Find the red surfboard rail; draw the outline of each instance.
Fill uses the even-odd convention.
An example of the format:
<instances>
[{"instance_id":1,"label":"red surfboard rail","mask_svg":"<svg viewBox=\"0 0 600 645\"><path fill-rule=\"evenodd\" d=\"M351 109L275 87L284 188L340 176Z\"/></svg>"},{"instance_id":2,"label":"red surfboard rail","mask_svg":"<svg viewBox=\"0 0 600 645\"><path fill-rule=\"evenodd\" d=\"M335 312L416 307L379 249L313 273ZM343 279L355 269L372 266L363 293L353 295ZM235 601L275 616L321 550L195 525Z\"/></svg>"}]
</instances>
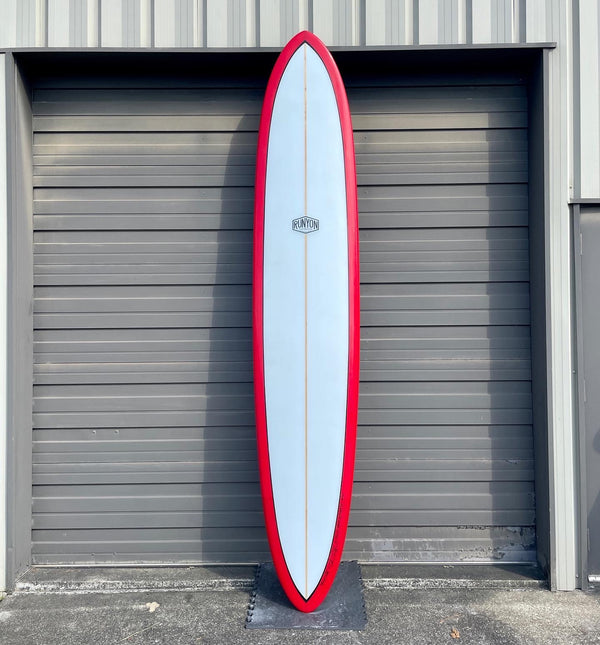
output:
<instances>
[{"instance_id":1,"label":"red surfboard rail","mask_svg":"<svg viewBox=\"0 0 600 645\"><path fill-rule=\"evenodd\" d=\"M253 281L253 344L255 407L259 472L267 536L275 568L283 588L291 603L300 611L311 612L321 604L333 583L340 563L346 535L352 492L354 469L358 404L360 320L357 188L353 133L349 105L340 73L330 53L322 41L311 32L303 31L292 38L279 55L268 82L261 115L258 137L255 186ZM320 57L329 75L335 94L341 127L344 155L348 241L348 293L349 319L348 374L344 457L339 502L333 538L327 562L320 580L310 597L306 599L299 593L288 570L278 532L272 487L268 443L265 386L263 320L264 236L266 175L269 137L273 108L278 87L287 65L294 53L305 43Z\"/></svg>"}]
</instances>

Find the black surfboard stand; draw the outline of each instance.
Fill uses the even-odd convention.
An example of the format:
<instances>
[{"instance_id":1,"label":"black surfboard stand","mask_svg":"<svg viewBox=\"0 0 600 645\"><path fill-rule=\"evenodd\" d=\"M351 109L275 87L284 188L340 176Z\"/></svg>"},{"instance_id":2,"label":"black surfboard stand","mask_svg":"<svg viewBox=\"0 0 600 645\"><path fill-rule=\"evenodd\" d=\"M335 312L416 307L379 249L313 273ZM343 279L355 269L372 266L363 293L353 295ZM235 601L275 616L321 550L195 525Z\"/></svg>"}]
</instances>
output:
<instances>
[{"instance_id":1,"label":"black surfboard stand","mask_svg":"<svg viewBox=\"0 0 600 645\"><path fill-rule=\"evenodd\" d=\"M303 613L294 608L287 598L280 584L272 562L258 565L253 589L247 613L246 629L306 629L329 630L363 630L367 622L363 593L360 567L356 561L341 562L334 582L325 600L316 610L310 613Z\"/></svg>"}]
</instances>

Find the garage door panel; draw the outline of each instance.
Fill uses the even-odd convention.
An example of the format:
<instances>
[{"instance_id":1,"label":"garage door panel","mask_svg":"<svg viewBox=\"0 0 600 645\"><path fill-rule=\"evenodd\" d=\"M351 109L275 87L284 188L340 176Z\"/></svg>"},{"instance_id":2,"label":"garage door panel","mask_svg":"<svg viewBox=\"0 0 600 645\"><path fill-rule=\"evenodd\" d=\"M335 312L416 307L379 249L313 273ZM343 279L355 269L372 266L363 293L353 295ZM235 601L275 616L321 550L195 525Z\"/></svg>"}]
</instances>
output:
<instances>
[{"instance_id":1,"label":"garage door panel","mask_svg":"<svg viewBox=\"0 0 600 645\"><path fill-rule=\"evenodd\" d=\"M389 131L375 129L368 131L359 131L354 133L356 154L371 153L415 154L419 155L471 153L475 152L520 154L523 158L527 153L527 128L499 129L477 128L473 127L467 130L458 130L449 128L444 130L433 130L425 129L410 131L405 130ZM419 156L414 161L419 162Z\"/></svg>"},{"instance_id":2,"label":"garage door panel","mask_svg":"<svg viewBox=\"0 0 600 645\"><path fill-rule=\"evenodd\" d=\"M359 186L374 185L411 185L418 181L421 185L450 185L456 182L463 184L471 183L476 184L498 182L519 182L526 181L527 171L516 169L506 170L502 165L493 166L486 170L475 164L470 167L465 167L461 172L459 163L455 169L450 162L447 168L419 169L413 173L407 172L403 169L392 166L387 166L381 170L378 166L360 168ZM203 182L201 177L197 183ZM62 183L67 186L68 181ZM236 179L232 177L232 182Z\"/></svg>"},{"instance_id":3,"label":"garage door panel","mask_svg":"<svg viewBox=\"0 0 600 645\"><path fill-rule=\"evenodd\" d=\"M434 424L441 425L445 423L460 425L477 424L505 424L532 425L532 416L530 410L520 409L458 409L454 408L426 410L417 409L371 409L359 411L358 419L360 424L367 424L398 425L402 423L417 424L421 423L425 425Z\"/></svg>"},{"instance_id":4,"label":"garage door panel","mask_svg":"<svg viewBox=\"0 0 600 645\"><path fill-rule=\"evenodd\" d=\"M108 201L101 199L89 201L83 197L79 199L58 200L49 198L45 201L35 198L34 203L34 215L41 215L63 213L67 215L78 214L94 214L100 216L107 214L161 214L168 215L173 214L186 215L199 213L213 215L221 213L232 214L246 213L249 217L252 212L252 197L248 195L230 195L222 199L218 197L214 199L208 197L199 202L193 199L181 199L159 198L155 200L142 198L141 190L137 195L132 193L123 200L116 199ZM223 190L246 190L239 188L223 188ZM145 197L150 189L144 189ZM99 226L100 231L107 228Z\"/></svg>"},{"instance_id":5,"label":"garage door panel","mask_svg":"<svg viewBox=\"0 0 600 645\"><path fill-rule=\"evenodd\" d=\"M462 460L439 460L433 459L421 463L412 459L393 459L389 460L378 460L372 463L368 461L356 463L355 481L385 482L401 480L405 482L425 482L434 481L453 482L458 480L478 482L503 481L518 481L529 482L533 476L533 459L514 460L508 463L504 460L480 461L474 459Z\"/></svg>"},{"instance_id":6,"label":"garage door panel","mask_svg":"<svg viewBox=\"0 0 600 645\"><path fill-rule=\"evenodd\" d=\"M254 168L215 168L206 172L164 173L159 172L130 175L126 166L122 167L103 167L102 172L90 177L83 177L71 176L67 173L53 176L47 175L37 177L34 182L34 187L62 187L66 188L84 186L90 187L95 186L102 187L111 186L126 187L134 189L141 188L151 188L159 184L166 187L176 186L183 187L203 186L212 187L216 186L229 187L252 187L254 183ZM113 170L112 174L106 170Z\"/></svg>"},{"instance_id":7,"label":"garage door panel","mask_svg":"<svg viewBox=\"0 0 600 645\"><path fill-rule=\"evenodd\" d=\"M159 184L165 187L195 187L199 186L250 187L254 186L254 167L228 166L207 168L203 167L144 167L144 171L132 174L129 166L100 166L94 174L94 168L83 169L90 174L80 176L65 167L57 167L54 173L46 173L36 176L33 183L35 188L65 188L114 186L134 189L142 187L154 187ZM423 168L415 168L414 164L408 164L411 168L412 172L398 164L370 164L357 167L359 186L376 185L413 185L418 181L421 185L472 184L514 182L522 182L527 180L527 170L509 163L495 164L485 168L480 163L466 164L456 164L450 161L443 165L422 164Z\"/></svg>"},{"instance_id":8,"label":"garage door panel","mask_svg":"<svg viewBox=\"0 0 600 645\"><path fill-rule=\"evenodd\" d=\"M107 267L104 272L88 272L74 273L72 267L64 272L48 270L38 267L37 281L40 286L52 285L65 283L65 274L68 274L68 282L73 285L142 285L153 284L160 285L183 284L204 285L227 284L237 284L248 282L248 270L233 264L230 269L226 268L199 270L198 266L194 265L188 268L182 267L173 268L161 266L152 271L152 267L142 268L136 265L131 265L131 272L122 273L130 267Z\"/></svg>"},{"instance_id":9,"label":"garage door panel","mask_svg":"<svg viewBox=\"0 0 600 645\"><path fill-rule=\"evenodd\" d=\"M259 116L263 98L263 89L234 88L224 89L165 89L161 90L157 89L112 89L108 90L92 89L84 91L76 89L37 89L34 94L34 116L97 115L159 115L170 118L183 115L255 114ZM510 102L512 97L504 97L501 93L497 93L496 100Z\"/></svg>"},{"instance_id":10,"label":"garage door panel","mask_svg":"<svg viewBox=\"0 0 600 645\"><path fill-rule=\"evenodd\" d=\"M229 158L236 164L245 159L251 163L256 151L257 132L70 132L35 132L33 138L34 163L43 170L45 166L57 164L79 166L113 164L117 161L133 166L163 164L167 161L175 165L218 165ZM471 129L467 130L365 131L355 132L355 149L358 164L372 162L374 157L405 162L476 161L487 163L503 160L524 163L527 157L527 129Z\"/></svg>"},{"instance_id":11,"label":"garage door panel","mask_svg":"<svg viewBox=\"0 0 600 645\"><path fill-rule=\"evenodd\" d=\"M33 422L35 427L44 428L63 428L68 429L74 427L103 428L138 427L143 424L153 427L172 426L244 426L254 423L254 409L250 410L223 410L193 411L187 412L181 411L165 412L155 411L150 414L146 411L139 413L127 411L123 412L79 412L33 413Z\"/></svg>"},{"instance_id":12,"label":"garage door panel","mask_svg":"<svg viewBox=\"0 0 600 645\"><path fill-rule=\"evenodd\" d=\"M250 132L258 130L259 114L180 115L177 119L166 119L161 115L128 116L116 115L107 116L103 115L83 116L33 116L34 129L39 132L86 132L92 130L103 132L151 131L155 132L168 131L182 132L211 131L243 131ZM419 112L399 114L353 114L353 126L358 131L375 129L380 130L459 129L510 128L527 128L527 111L517 112L470 112L466 114L451 112L439 112L432 115Z\"/></svg>"},{"instance_id":13,"label":"garage door panel","mask_svg":"<svg viewBox=\"0 0 600 645\"><path fill-rule=\"evenodd\" d=\"M464 309L459 311L455 310L449 310L429 311L425 314L417 311L406 310L402 312L395 311L391 312L372 311L361 314L361 325L366 327L386 325L395 326L433 325L437 326L445 324L452 326L457 325L462 326L470 324L479 325L529 325L529 310L516 310L512 309L500 310L470 310Z\"/></svg>"},{"instance_id":14,"label":"garage door panel","mask_svg":"<svg viewBox=\"0 0 600 645\"><path fill-rule=\"evenodd\" d=\"M80 329L111 328L115 329L154 328L187 327L191 328L198 327L204 328L213 326L222 327L251 327L251 314L249 308L247 312L219 312L162 314L154 312L147 313L111 314L99 314L95 313L83 314L69 313L68 318L61 314L43 313L38 313L36 325L38 329Z\"/></svg>"},{"instance_id":15,"label":"garage door panel","mask_svg":"<svg viewBox=\"0 0 600 645\"><path fill-rule=\"evenodd\" d=\"M465 262L457 265L450 263L440 263L433 266L413 266L407 267L403 263L398 266L392 264L382 267L378 270L370 270L363 268L362 279L364 283L378 283L395 282L398 272L402 271L404 280L408 283L412 282L419 283L424 279L430 282L444 283L449 282L469 282L478 281L483 282L506 281L512 280L517 281L527 281L529 274L529 264L524 262L515 266L511 263L507 266L502 265L489 267L474 263ZM163 278L159 278L159 284Z\"/></svg>"},{"instance_id":16,"label":"garage door panel","mask_svg":"<svg viewBox=\"0 0 600 645\"><path fill-rule=\"evenodd\" d=\"M200 329L171 328L162 330L113 330L109 329L87 330L35 330L34 337L36 352L73 350L84 352L94 348L106 352L118 351L124 348L135 348L141 351L159 348L188 351L197 350L215 351L253 351L250 331L224 328ZM428 352L439 350L475 350L482 349L504 351L522 351L526 355L530 349L530 335L528 327L504 327L467 326L463 327L372 327L361 331L361 351L379 351L390 352L413 349Z\"/></svg>"},{"instance_id":17,"label":"garage door panel","mask_svg":"<svg viewBox=\"0 0 600 645\"><path fill-rule=\"evenodd\" d=\"M217 363L187 361L183 363L140 363L136 364L115 362L96 365L85 363L70 365L56 364L50 367L35 366L35 382L40 385L47 384L51 385L80 383L91 384L121 383L128 384L132 382L141 383L225 383L252 382L253 376L251 361L240 363L236 361Z\"/></svg>"},{"instance_id":18,"label":"garage door panel","mask_svg":"<svg viewBox=\"0 0 600 645\"><path fill-rule=\"evenodd\" d=\"M176 230L251 230L252 218L248 209L239 207L240 212L168 213L110 213L105 206L102 212L94 212L87 207L87 212L77 212L78 209L70 205L72 212L59 214L38 212L34 217L34 224L39 232L62 231L99 231L109 229L124 233L142 226L147 230L158 230L165 232ZM446 227L457 227L484 228L489 226L526 227L528 218L527 211L523 209L510 210L434 211L423 211L416 208L403 213L403 230ZM397 230L398 223L397 211L374 211L361 214L363 230L378 229ZM227 205L228 210L239 208L237 203ZM95 217L102 217L99 222ZM37 210L43 210L44 206Z\"/></svg>"},{"instance_id":19,"label":"garage door panel","mask_svg":"<svg viewBox=\"0 0 600 645\"><path fill-rule=\"evenodd\" d=\"M138 384L126 386L105 384L101 387L86 385L37 386L34 412L44 413L57 411L70 412L79 410L83 412L112 411L147 411L228 410L248 409L253 407L253 387L251 383ZM408 407L433 409L438 408L460 408L465 407L490 409L497 408L531 408L531 388L527 381L492 381L488 383L474 382L419 382L412 381L395 383L381 382L362 382L360 389L360 409L396 409Z\"/></svg>"},{"instance_id":20,"label":"garage door panel","mask_svg":"<svg viewBox=\"0 0 600 645\"><path fill-rule=\"evenodd\" d=\"M174 119L167 119L162 115L129 116L123 115L112 115L74 116L33 116L33 128L39 132L87 132L91 130L99 132L113 132L150 131L154 132L241 131L253 132L257 131L259 123L259 112L252 114L230 114L182 115ZM498 124L504 122L508 117L499 116L495 120Z\"/></svg>"},{"instance_id":21,"label":"garage door panel","mask_svg":"<svg viewBox=\"0 0 600 645\"><path fill-rule=\"evenodd\" d=\"M253 109L259 115L264 93L261 89L178 89L90 89L85 91L74 89L37 89L34 94L35 106L33 115L94 115L155 114L169 116L191 114L203 114L252 113ZM523 109L525 94L525 87L515 91L514 86L480 87L473 85L449 88L445 97L440 97L437 88L386 87L380 90L374 99L372 89L356 88L351 95L351 107L353 112L367 111L377 113L427 112L438 113L444 109L458 112L481 111L519 111Z\"/></svg>"},{"instance_id":22,"label":"garage door panel","mask_svg":"<svg viewBox=\"0 0 600 645\"><path fill-rule=\"evenodd\" d=\"M350 511L350 525L364 527L391 526L401 528L418 526L426 528L432 527L481 526L503 526L507 527L530 526L534 523L534 512L526 509L512 509L455 511L451 510L423 511L407 510L393 511ZM241 519L239 513L214 511L186 516L179 514L180 524L170 517L136 518L127 510L120 514L99 514L74 520L75 524L85 524L85 528L96 529L94 543L103 544L106 539L103 524L114 524L114 528L126 528L138 532L144 529L167 526L182 530L191 526L190 533L200 528L215 528L234 529L239 527ZM180 546L174 544L168 545L161 541L150 550L141 537L136 537L136 541L126 540L124 544L94 548L89 544L77 546L77 533L71 533L74 542L68 546L61 544L60 549L66 555L77 552L87 555L87 559L79 559L88 562L103 553L114 553L115 549L124 555L128 554L130 562L133 554L145 555L146 551L160 551L172 554L168 561L181 556ZM253 512L248 511L243 518L250 527L260 526L263 520L262 508ZM244 552L242 546L238 553L231 554L231 558L225 562L254 562L255 554ZM70 514L64 520L58 515L55 522L51 521L50 526L53 531L63 531L69 524ZM195 543L196 552L202 553L201 538L197 532L188 538ZM173 542L183 542L186 538L180 537ZM39 548L43 556L43 543ZM240 539L245 534L240 529ZM196 562L204 560L195 557ZM263 560L269 560L268 554ZM86 524L83 519L89 519ZM253 559L248 560L250 554Z\"/></svg>"},{"instance_id":23,"label":"garage door panel","mask_svg":"<svg viewBox=\"0 0 600 645\"><path fill-rule=\"evenodd\" d=\"M184 355L180 358L186 362L125 362L129 357L118 356L109 358L112 362L106 363L108 357L104 357L102 362L94 363L82 362L83 358L75 355L72 362L62 355L55 358L49 357L51 365L35 364L34 369L36 385L131 383L224 383L253 382L252 361L225 360L220 362L216 360L197 362ZM450 362L446 359L412 359L368 360L363 358L361 362L360 375L361 382L437 381L441 378L453 381L529 381L531 377L531 363L525 359L507 359L489 358L484 360L468 359L462 360L454 358Z\"/></svg>"}]
</instances>

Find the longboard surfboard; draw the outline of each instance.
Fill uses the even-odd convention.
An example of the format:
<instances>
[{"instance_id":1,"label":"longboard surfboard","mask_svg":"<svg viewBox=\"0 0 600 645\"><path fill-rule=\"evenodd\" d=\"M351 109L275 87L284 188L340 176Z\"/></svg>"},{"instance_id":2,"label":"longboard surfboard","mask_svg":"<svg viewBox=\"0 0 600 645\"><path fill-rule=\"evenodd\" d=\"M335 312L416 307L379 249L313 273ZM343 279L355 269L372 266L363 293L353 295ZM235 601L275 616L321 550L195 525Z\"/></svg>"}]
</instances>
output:
<instances>
[{"instance_id":1,"label":"longboard surfboard","mask_svg":"<svg viewBox=\"0 0 600 645\"><path fill-rule=\"evenodd\" d=\"M342 79L332 56L321 41L310 32L301 32L291 39L276 60L266 91L259 128L255 190L253 283L253 331L255 403L259 468L265 521L271 553L280 582L293 606L308 613L320 605L334 580L342 554L349 515L355 456L359 361L359 284L357 192L353 136L349 107Z\"/></svg>"}]
</instances>

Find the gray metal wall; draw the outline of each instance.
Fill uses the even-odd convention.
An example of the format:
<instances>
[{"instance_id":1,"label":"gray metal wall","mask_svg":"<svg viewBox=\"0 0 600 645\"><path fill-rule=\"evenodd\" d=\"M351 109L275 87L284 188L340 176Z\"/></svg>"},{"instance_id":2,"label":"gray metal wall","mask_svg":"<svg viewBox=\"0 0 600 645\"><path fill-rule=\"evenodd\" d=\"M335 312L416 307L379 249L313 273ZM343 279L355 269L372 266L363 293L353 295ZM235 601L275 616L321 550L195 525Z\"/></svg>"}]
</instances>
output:
<instances>
[{"instance_id":1,"label":"gray metal wall","mask_svg":"<svg viewBox=\"0 0 600 645\"><path fill-rule=\"evenodd\" d=\"M600 227L600 208L596 206L582 207L576 211L575 224L575 259L577 286L577 315L579 382L579 422L581 430L581 440L580 453L582 473L581 483L582 487L581 511L583 519L582 552L582 566L583 584L592 583L595 587L600 581L600 431L600 345L597 332L600 320L600 300L598 296L597 278L599 269Z\"/></svg>"},{"instance_id":2,"label":"gray metal wall","mask_svg":"<svg viewBox=\"0 0 600 645\"><path fill-rule=\"evenodd\" d=\"M38 87L34 93L35 339L33 562L189 561L234 562L268 559L257 480L252 409L250 303L253 162L263 82L216 77L221 88L200 79L194 87L149 86L147 81L111 83ZM361 226L362 314L361 391L356 479L346 557L367 560L535 560L529 289L526 89L516 76L378 78L371 70L368 77L346 76L356 134Z\"/></svg>"},{"instance_id":3,"label":"gray metal wall","mask_svg":"<svg viewBox=\"0 0 600 645\"><path fill-rule=\"evenodd\" d=\"M221 47L282 46L295 33L303 29L312 30L329 45L387 45L542 42L551 40L551 22L552 4L546 0L0 0L4 21L4 33L0 32L0 46L35 47ZM584 5L596 3L582 0ZM588 27L597 31L597 24ZM582 11L594 11L589 6Z\"/></svg>"},{"instance_id":4,"label":"gray metal wall","mask_svg":"<svg viewBox=\"0 0 600 645\"><path fill-rule=\"evenodd\" d=\"M470 43L555 42L556 48L548 51L544 68L544 190L545 282L548 367L546 389L548 415L549 529L551 588L570 590L578 586L576 536L577 463L572 449L576 442L573 421L572 356L573 339L570 318L563 314L572 306L571 279L570 199L586 198L599 201L598 123L600 87L597 58L599 35L597 0L347 0L252 0L248 3L228 0L131 0L0 0L0 47L137 47L188 46L221 46L225 44L235 48L254 43L261 46L281 46L292 29L309 27L331 44L413 45ZM7 219L15 214L8 205Z\"/></svg>"}]
</instances>

